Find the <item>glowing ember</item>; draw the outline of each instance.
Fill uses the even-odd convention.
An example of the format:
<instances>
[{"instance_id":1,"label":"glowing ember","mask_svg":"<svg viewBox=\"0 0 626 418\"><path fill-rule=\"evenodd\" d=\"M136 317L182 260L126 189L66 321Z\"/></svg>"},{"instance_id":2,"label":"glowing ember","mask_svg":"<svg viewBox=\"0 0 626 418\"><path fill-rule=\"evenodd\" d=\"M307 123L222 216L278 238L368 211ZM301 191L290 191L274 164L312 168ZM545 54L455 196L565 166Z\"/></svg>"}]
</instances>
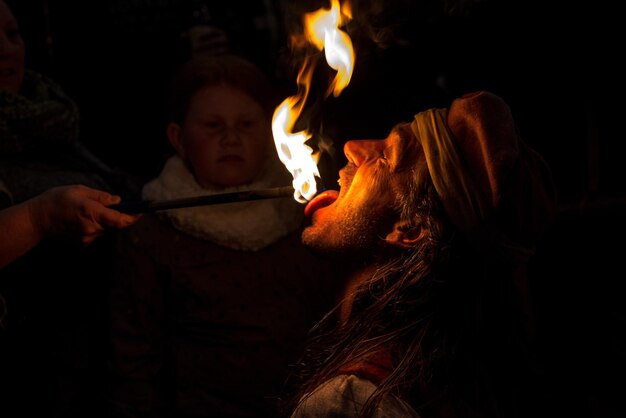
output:
<instances>
[{"instance_id":1,"label":"glowing ember","mask_svg":"<svg viewBox=\"0 0 626 418\"><path fill-rule=\"evenodd\" d=\"M309 92L315 61L307 56L297 76L298 90L297 95L288 97L275 110L272 123L272 129L275 143L280 159L293 176L294 198L299 202L304 203L312 198L317 193L316 177L320 177L317 165L319 158L319 153L314 153L312 148L306 145L306 141L311 138L311 134L306 131L292 133L295 123L300 115ZM320 51L324 50L327 64L337 72L326 93L326 97L332 92L335 97L348 85L353 71L354 63L354 53L349 36L338 28L348 22L352 16L349 7L346 3L341 8L338 0L331 0L331 9L322 9L306 14L303 19L306 41L315 47Z\"/></svg>"}]
</instances>

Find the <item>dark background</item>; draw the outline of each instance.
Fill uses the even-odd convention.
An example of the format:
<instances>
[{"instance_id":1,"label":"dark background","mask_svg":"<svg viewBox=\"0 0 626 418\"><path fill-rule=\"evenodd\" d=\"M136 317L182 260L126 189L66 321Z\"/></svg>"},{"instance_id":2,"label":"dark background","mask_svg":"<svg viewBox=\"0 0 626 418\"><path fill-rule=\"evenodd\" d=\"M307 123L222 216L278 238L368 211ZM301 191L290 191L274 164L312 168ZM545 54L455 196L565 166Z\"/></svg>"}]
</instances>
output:
<instances>
[{"instance_id":1,"label":"dark background","mask_svg":"<svg viewBox=\"0 0 626 418\"><path fill-rule=\"evenodd\" d=\"M625 174L620 161L623 140L619 124L624 106L618 103L624 90L619 17L610 1L598 2L467 0L462 11L441 16L433 1L401 0L353 1L358 12L350 28L358 59L350 86L336 99L318 100L315 123L334 143L339 155L345 139L384 136L392 125L425 108L449 103L452 98L472 90L487 89L501 96L509 103L525 139L546 157L552 166L563 203L575 205L590 199L626 196ZM188 56L187 46L179 33L199 19L193 14L203 2L198 0L118 0L89 2L77 0L12 0L11 4L18 16L26 39L29 65L55 78L80 105L83 122L82 140L110 164L120 166L147 179L158 173L164 156L169 150L164 133L165 92L173 70ZM253 59L274 76L282 88L295 88L295 69L288 75L280 65L289 54L287 30L296 25L302 11L316 9L324 1L276 1L208 2L214 10L209 22L227 30L233 49ZM364 31L380 34L385 30L392 34L386 45L375 44ZM382 12L374 9L376 4L383 4ZM377 27L363 28L373 22Z\"/></svg>"},{"instance_id":2,"label":"dark background","mask_svg":"<svg viewBox=\"0 0 626 418\"><path fill-rule=\"evenodd\" d=\"M479 0L468 2L463 12L440 14L434 2L385 1L385 8L374 10L381 2L355 2L360 8L351 29L358 60L350 86L337 99L318 100L310 113L316 132L333 140L337 155L331 160L327 183L332 184L334 169L342 164L341 145L347 139L384 137L393 125L428 107L445 105L454 97L473 90L490 90L508 101L523 137L546 158L552 168L560 197L560 213L533 265L530 285L536 323L536 341L545 379L537 383L549 392L556 416L605 418L626 416L623 400L626 365L626 316L622 283L626 278L624 237L626 233L626 177L624 160L623 51L622 19L615 2L523 1ZM189 54L179 32L193 22L193 10L200 2L189 0L99 1L23 0L10 2L20 22L27 45L29 65L53 77L80 105L82 120L82 141L105 161L145 180L157 175L169 150L164 133L164 92L173 70ZM297 24L298 7L312 7L314 2L257 2L229 2L213 14L214 23L227 29L233 47L264 67L286 93L295 85L295 76L281 67L289 53L287 46L288 29ZM370 34L389 34L385 45L375 43ZM276 20L267 19L266 5L273 4Z\"/></svg>"}]
</instances>

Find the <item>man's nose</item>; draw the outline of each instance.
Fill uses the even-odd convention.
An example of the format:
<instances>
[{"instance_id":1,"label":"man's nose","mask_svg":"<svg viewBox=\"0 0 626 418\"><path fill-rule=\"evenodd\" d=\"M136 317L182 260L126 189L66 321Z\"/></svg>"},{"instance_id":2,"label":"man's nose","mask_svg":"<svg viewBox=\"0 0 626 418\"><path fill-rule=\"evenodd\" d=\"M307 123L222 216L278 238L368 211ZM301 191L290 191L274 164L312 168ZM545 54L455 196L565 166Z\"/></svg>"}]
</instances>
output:
<instances>
[{"instance_id":1,"label":"man's nose","mask_svg":"<svg viewBox=\"0 0 626 418\"><path fill-rule=\"evenodd\" d=\"M345 143L344 148L344 152L349 162L351 162L357 166L370 159L378 158L383 148L384 144L384 140L350 140Z\"/></svg>"}]
</instances>

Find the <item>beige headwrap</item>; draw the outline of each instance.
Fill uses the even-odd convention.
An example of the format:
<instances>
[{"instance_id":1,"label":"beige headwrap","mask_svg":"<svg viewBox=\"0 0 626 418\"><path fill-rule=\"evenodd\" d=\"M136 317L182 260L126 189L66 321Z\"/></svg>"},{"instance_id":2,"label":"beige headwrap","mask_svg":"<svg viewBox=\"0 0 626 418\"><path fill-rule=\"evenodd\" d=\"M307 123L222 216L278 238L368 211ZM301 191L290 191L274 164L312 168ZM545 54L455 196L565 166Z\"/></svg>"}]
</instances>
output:
<instances>
[{"instance_id":1,"label":"beige headwrap","mask_svg":"<svg viewBox=\"0 0 626 418\"><path fill-rule=\"evenodd\" d=\"M489 245L495 245L499 251L517 259L524 260L533 253L535 243L553 217L556 207L556 195L550 171L544 160L519 138L509 107L501 98L488 92L479 92L464 96L454 101L449 109L433 109L417 114L411 126L412 131L423 147L433 184L450 218L461 231Z\"/></svg>"}]
</instances>

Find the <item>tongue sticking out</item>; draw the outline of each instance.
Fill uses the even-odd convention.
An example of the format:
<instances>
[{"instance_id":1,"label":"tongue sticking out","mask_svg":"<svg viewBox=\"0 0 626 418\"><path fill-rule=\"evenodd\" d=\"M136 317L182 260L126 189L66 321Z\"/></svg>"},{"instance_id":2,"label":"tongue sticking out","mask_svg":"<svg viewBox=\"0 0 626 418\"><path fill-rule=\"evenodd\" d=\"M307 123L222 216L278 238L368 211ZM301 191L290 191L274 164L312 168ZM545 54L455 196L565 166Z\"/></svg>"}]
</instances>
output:
<instances>
[{"instance_id":1,"label":"tongue sticking out","mask_svg":"<svg viewBox=\"0 0 626 418\"><path fill-rule=\"evenodd\" d=\"M326 190L313 198L306 206L304 210L305 216L309 217L317 210L323 207L329 206L331 204L337 199L339 193L334 190Z\"/></svg>"}]
</instances>

